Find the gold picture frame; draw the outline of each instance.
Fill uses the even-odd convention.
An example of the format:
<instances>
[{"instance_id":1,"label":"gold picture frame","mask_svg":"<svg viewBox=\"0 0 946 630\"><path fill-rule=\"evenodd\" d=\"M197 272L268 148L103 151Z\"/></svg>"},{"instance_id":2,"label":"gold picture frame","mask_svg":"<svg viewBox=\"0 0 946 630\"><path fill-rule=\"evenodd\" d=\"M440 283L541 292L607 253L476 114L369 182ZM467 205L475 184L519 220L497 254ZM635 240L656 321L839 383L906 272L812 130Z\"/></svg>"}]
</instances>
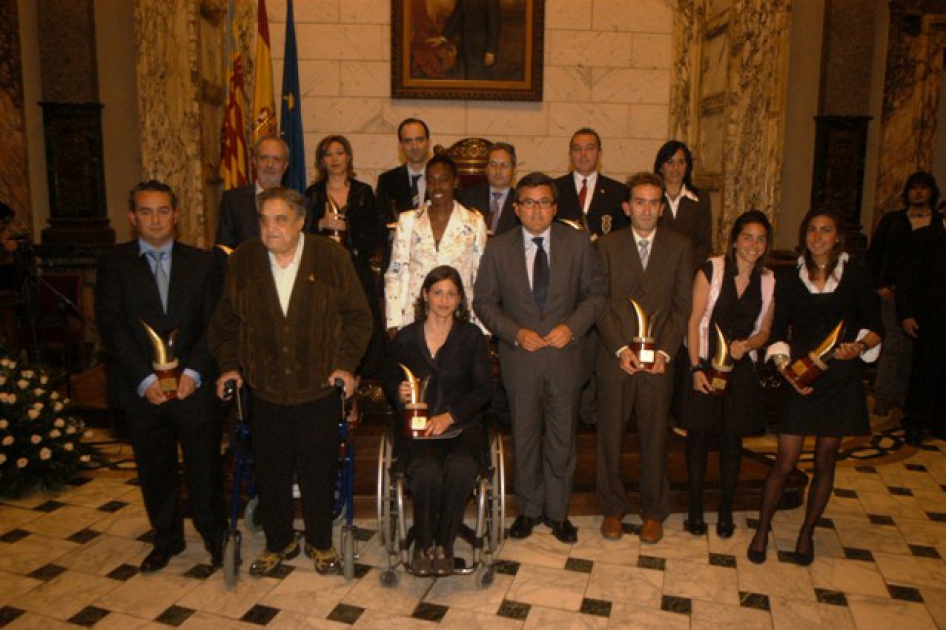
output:
<instances>
[{"instance_id":1,"label":"gold picture frame","mask_svg":"<svg viewBox=\"0 0 946 630\"><path fill-rule=\"evenodd\" d=\"M521 101L541 101L543 84L544 30L545 0L392 0L392 97L396 99L443 99Z\"/></svg>"}]
</instances>

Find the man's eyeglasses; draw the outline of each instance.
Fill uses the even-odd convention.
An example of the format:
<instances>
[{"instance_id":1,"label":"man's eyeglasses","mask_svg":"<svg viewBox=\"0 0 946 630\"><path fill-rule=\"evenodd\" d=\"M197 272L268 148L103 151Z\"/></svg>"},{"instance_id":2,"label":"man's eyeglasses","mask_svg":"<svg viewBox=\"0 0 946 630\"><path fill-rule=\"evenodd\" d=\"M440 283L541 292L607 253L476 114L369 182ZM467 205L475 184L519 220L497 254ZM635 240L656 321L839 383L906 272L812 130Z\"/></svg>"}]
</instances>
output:
<instances>
[{"instance_id":1,"label":"man's eyeglasses","mask_svg":"<svg viewBox=\"0 0 946 630\"><path fill-rule=\"evenodd\" d=\"M518 201L518 203L521 207L528 209L532 209L537 206L543 209L548 209L552 207L554 203L554 199L544 198L537 200L530 198Z\"/></svg>"}]
</instances>

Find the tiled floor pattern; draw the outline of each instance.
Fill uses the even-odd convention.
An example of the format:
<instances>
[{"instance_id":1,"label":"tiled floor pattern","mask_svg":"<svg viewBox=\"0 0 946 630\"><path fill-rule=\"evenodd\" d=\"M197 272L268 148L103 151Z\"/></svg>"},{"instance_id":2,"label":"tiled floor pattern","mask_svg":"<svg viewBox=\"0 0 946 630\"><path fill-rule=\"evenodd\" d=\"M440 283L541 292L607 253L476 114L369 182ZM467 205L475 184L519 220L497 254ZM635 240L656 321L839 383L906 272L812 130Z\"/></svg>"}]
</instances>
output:
<instances>
[{"instance_id":1,"label":"tiled floor pattern","mask_svg":"<svg viewBox=\"0 0 946 630\"><path fill-rule=\"evenodd\" d=\"M130 477L101 476L58 496L36 496L0 505L0 627L13 629L93 627L97 629L178 628L362 628L395 629L616 628L768 628L796 630L806 628L905 630L946 626L946 444L936 441L897 464L838 468L835 494L816 536L816 561L807 569L790 563L786 551L792 551L802 508L778 514L766 564L757 567L744 559L750 532L744 513L737 515L738 530L731 540L720 540L713 532L699 539L682 531L681 514L670 517L662 543L644 547L632 533L617 542L604 541L597 532L599 518L578 517L579 543L569 546L558 543L543 526L525 541L507 540L501 551L494 583L481 591L472 577L416 578L403 574L395 588L382 587L379 577L386 560L372 522L364 521L357 578L349 584L341 577L318 577L305 557L295 559L276 576L254 579L243 574L235 590L227 591L221 573L212 569L197 535L189 530L188 549L157 575L139 575L136 568L149 549L149 532L138 489ZM261 549L261 536L244 535L243 554L250 559Z\"/></svg>"}]
</instances>

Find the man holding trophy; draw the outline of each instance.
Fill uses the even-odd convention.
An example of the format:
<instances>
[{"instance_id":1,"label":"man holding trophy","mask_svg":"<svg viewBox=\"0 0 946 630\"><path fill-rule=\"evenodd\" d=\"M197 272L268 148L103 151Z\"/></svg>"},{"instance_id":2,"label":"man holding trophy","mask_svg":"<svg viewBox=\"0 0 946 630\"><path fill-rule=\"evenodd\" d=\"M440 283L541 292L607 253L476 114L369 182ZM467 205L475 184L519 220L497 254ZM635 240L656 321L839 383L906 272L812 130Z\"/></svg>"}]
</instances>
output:
<instances>
[{"instance_id":1,"label":"man holding trophy","mask_svg":"<svg viewBox=\"0 0 946 630\"><path fill-rule=\"evenodd\" d=\"M126 413L144 501L154 533L154 547L141 564L141 572L158 571L185 548L182 507L179 495L178 444L182 449L193 519L215 566L222 565L222 544L225 525L219 452L221 432L212 407L213 361L204 339L216 299L212 254L175 241L174 230L181 213L176 195L167 184L153 180L138 184L130 193L129 218L139 237L104 253L98 263L95 302L97 323L108 354L109 399Z\"/></svg>"},{"instance_id":2,"label":"man holding trophy","mask_svg":"<svg viewBox=\"0 0 946 630\"><path fill-rule=\"evenodd\" d=\"M631 221L631 229L619 230L599 238L597 242L607 282L609 302L596 323L600 337L596 365L599 393L599 414L596 466L597 494L603 517L601 532L606 539L619 539L623 533L623 518L629 510L629 501L621 479L621 463L626 427L633 413L637 417L641 463L640 480L642 528L640 538L642 543L655 544L663 537L662 522L670 512L666 454L669 411L673 381L667 362L677 354L684 336L691 307L692 266L689 240L671 230L656 226L665 208L663 179L652 173L638 173L630 178L631 200L623 206Z\"/></svg>"}]
</instances>

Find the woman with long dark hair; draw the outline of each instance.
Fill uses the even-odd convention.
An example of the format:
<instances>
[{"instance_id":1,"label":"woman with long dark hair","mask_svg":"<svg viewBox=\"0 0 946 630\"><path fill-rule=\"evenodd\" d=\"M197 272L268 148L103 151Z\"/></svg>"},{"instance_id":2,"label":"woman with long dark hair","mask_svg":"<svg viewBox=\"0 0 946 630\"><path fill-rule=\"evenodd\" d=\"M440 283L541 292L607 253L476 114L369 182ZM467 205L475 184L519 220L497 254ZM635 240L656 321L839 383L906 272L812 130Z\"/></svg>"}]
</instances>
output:
<instances>
[{"instance_id":1,"label":"woman with long dark hair","mask_svg":"<svg viewBox=\"0 0 946 630\"><path fill-rule=\"evenodd\" d=\"M321 139L315 151L316 180L306 191L306 196L313 200L314 208L310 231L328 236L348 249L371 308L374 322L374 332L359 373L372 376L382 368L384 336L380 300L377 289L378 281L372 272L370 263L372 255L383 244L384 232L377 210L374 192L369 185L355 178L352 148L347 138L341 135L329 135Z\"/></svg>"},{"instance_id":2,"label":"woman with long dark hair","mask_svg":"<svg viewBox=\"0 0 946 630\"><path fill-rule=\"evenodd\" d=\"M734 222L725 255L711 258L702 265L696 275L693 288L693 309L689 320L687 345L692 386L685 396L682 410L681 425L686 431L686 457L689 486L689 506L684 528L694 535L704 535L707 529L703 515L703 491L709 443L714 434L719 442L720 498L716 531L721 538L730 538L734 531L733 502L741 460L742 436L762 428L764 421L760 412L760 387L755 367L756 353L768 340L773 314L774 273L764 267L771 244L771 225L763 212L752 210L739 216ZM719 351L717 329L723 333L732 365L727 383L720 394L713 389L711 360Z\"/></svg>"},{"instance_id":3,"label":"woman with long dark hair","mask_svg":"<svg viewBox=\"0 0 946 630\"><path fill-rule=\"evenodd\" d=\"M832 492L837 454L842 437L870 434L861 362L876 361L883 331L877 295L869 274L863 266L854 263L843 250L842 222L836 213L826 207L817 207L806 215L800 229L798 271L780 279L777 287L771 341L765 357L773 359L786 381L782 387L776 460L765 482L757 530L747 550L747 558L754 563L765 562L771 522L784 493L785 481L798 462L806 435L815 436L814 471L808 490L805 517L799 532L793 557L798 564L809 565L814 557L814 527L824 511ZM826 370L817 379L806 385L798 381L792 368L796 360L808 356L814 349L825 350L823 343L843 321L836 348Z\"/></svg>"},{"instance_id":4,"label":"woman with long dark hair","mask_svg":"<svg viewBox=\"0 0 946 630\"><path fill-rule=\"evenodd\" d=\"M491 369L485 339L480 329L469 321L470 311L460 274L451 266L437 266L424 279L415 307L414 321L399 331L390 346L391 359L382 378L384 390L400 412L411 399L411 388L400 366L406 366L418 380L429 378L426 394L428 420L424 438L404 438L395 430L395 455L404 472L413 496L415 541L410 568L415 575L450 575L454 565L453 544L463 518L464 509L487 451L484 415L491 393ZM450 439L430 439L458 431L463 431Z\"/></svg>"},{"instance_id":5,"label":"woman with long dark hair","mask_svg":"<svg viewBox=\"0 0 946 630\"><path fill-rule=\"evenodd\" d=\"M654 172L662 176L665 183L666 192L665 197L666 207L659 221L658 227L667 227L691 239L693 265L698 268L709 256L712 250L712 211L708 194L696 188L692 182L693 162L692 154L685 143L675 140L671 140L662 145L657 154L654 164Z\"/></svg>"}]
</instances>

